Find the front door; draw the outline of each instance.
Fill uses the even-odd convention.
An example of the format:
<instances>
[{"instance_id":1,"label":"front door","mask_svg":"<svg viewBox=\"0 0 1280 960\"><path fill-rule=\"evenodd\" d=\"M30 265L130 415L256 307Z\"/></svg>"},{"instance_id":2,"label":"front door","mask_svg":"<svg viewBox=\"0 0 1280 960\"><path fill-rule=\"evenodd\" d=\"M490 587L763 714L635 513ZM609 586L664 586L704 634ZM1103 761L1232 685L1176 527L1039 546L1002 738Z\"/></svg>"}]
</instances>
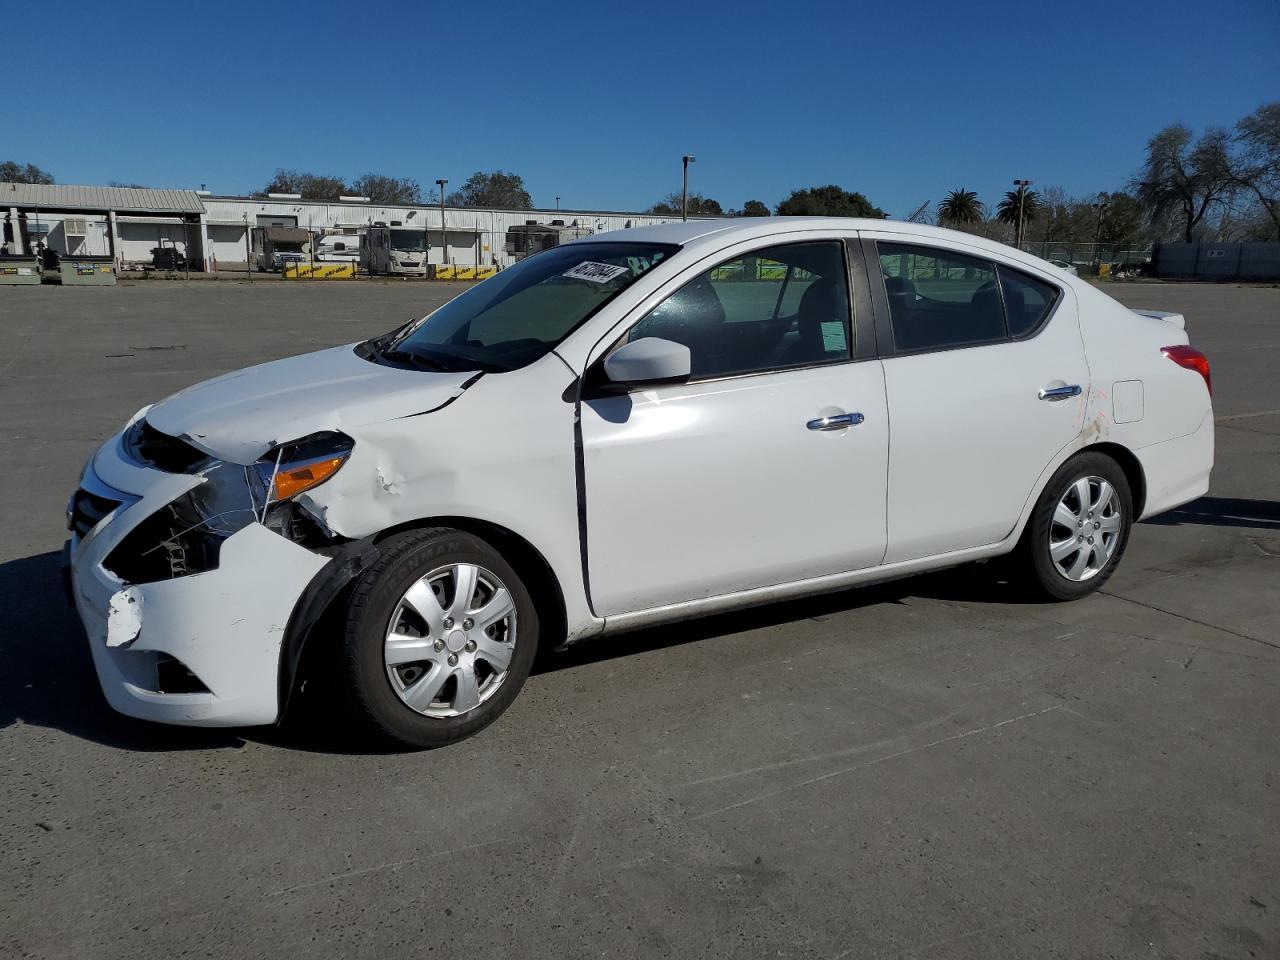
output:
<instances>
[{"instance_id":1,"label":"front door","mask_svg":"<svg viewBox=\"0 0 1280 960\"><path fill-rule=\"evenodd\" d=\"M581 410L589 592L596 614L609 616L878 565L885 551L885 493L888 426L882 369L878 360L853 361L848 275L841 241L827 240L773 246L735 257L685 283L631 327L623 340L658 336L690 347L693 372L690 382L583 400Z\"/></svg>"}]
</instances>

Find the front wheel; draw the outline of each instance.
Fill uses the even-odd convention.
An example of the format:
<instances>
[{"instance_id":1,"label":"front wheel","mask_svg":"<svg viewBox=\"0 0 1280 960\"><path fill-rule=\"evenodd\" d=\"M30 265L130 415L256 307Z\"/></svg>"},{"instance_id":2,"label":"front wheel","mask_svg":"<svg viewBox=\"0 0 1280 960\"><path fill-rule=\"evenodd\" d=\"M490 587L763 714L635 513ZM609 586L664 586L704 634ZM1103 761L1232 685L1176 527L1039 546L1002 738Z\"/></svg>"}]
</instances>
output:
<instances>
[{"instance_id":1,"label":"front wheel","mask_svg":"<svg viewBox=\"0 0 1280 960\"><path fill-rule=\"evenodd\" d=\"M381 737L411 747L438 747L467 738L498 718L513 701L529 674L537 648L539 626L535 606L520 576L491 544L463 531L439 528L395 535L382 544L382 557L360 578L350 597L345 633L344 682L357 717Z\"/></svg>"},{"instance_id":2,"label":"front wheel","mask_svg":"<svg viewBox=\"0 0 1280 960\"><path fill-rule=\"evenodd\" d=\"M1085 452L1070 459L1057 470L1044 489L1030 517L1014 559L1028 586L1036 593L1057 600L1075 600L1099 589L1113 573L1126 547L1133 518L1132 493L1125 473L1113 459L1101 453Z\"/></svg>"}]
</instances>

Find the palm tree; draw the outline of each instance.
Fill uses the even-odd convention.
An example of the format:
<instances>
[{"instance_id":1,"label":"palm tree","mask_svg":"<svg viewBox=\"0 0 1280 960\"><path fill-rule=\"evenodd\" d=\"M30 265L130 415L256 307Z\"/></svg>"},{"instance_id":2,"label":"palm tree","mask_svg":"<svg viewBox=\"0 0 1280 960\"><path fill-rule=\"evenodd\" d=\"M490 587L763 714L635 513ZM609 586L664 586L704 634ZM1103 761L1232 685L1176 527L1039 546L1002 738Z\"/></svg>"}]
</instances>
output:
<instances>
[{"instance_id":1,"label":"palm tree","mask_svg":"<svg viewBox=\"0 0 1280 960\"><path fill-rule=\"evenodd\" d=\"M1016 191L1007 191L997 207L997 218L1002 222L1016 227L1019 219L1019 202L1021 198L1022 218L1024 222L1034 219L1039 213L1041 204L1039 194L1035 191L1020 186Z\"/></svg>"},{"instance_id":2,"label":"palm tree","mask_svg":"<svg viewBox=\"0 0 1280 960\"><path fill-rule=\"evenodd\" d=\"M1024 185L1019 185L1016 190L1007 192L997 207L997 217L1001 222L1015 226L1015 246L1021 247L1024 225L1038 214L1040 207L1040 196L1034 191L1030 190Z\"/></svg>"},{"instance_id":3,"label":"palm tree","mask_svg":"<svg viewBox=\"0 0 1280 960\"><path fill-rule=\"evenodd\" d=\"M982 219L982 210L976 192L961 188L949 192L947 196L938 206L938 212L939 220L944 223L961 224L977 222Z\"/></svg>"}]
</instances>

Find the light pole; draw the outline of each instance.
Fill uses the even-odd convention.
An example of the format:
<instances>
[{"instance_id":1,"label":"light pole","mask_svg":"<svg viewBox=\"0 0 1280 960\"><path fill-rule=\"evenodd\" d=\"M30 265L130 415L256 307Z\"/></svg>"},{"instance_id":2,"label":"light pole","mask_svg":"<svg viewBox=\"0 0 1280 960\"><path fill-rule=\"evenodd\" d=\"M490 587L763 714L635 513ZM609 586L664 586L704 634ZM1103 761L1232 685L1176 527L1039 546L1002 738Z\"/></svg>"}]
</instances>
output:
<instances>
[{"instance_id":1,"label":"light pole","mask_svg":"<svg viewBox=\"0 0 1280 960\"><path fill-rule=\"evenodd\" d=\"M688 172L689 164L696 161L696 157L691 155L686 155L682 156L683 170L682 203L681 207L682 219L687 221L688 189Z\"/></svg>"},{"instance_id":2,"label":"light pole","mask_svg":"<svg viewBox=\"0 0 1280 960\"><path fill-rule=\"evenodd\" d=\"M1108 206L1107 200L1102 200L1091 205L1096 209L1098 213L1095 234L1094 265L1095 273L1100 269L1100 236L1104 213Z\"/></svg>"},{"instance_id":3,"label":"light pole","mask_svg":"<svg viewBox=\"0 0 1280 960\"><path fill-rule=\"evenodd\" d=\"M1029 180L1015 179L1013 182L1017 188L1018 200L1018 211L1015 244L1015 248L1020 249L1023 237L1024 221L1024 205L1027 189L1033 182Z\"/></svg>"},{"instance_id":4,"label":"light pole","mask_svg":"<svg viewBox=\"0 0 1280 960\"><path fill-rule=\"evenodd\" d=\"M445 187L448 183L447 179L436 179L439 190L439 194L441 214L442 240L442 265L448 266L448 252L447 237L445 215Z\"/></svg>"}]
</instances>

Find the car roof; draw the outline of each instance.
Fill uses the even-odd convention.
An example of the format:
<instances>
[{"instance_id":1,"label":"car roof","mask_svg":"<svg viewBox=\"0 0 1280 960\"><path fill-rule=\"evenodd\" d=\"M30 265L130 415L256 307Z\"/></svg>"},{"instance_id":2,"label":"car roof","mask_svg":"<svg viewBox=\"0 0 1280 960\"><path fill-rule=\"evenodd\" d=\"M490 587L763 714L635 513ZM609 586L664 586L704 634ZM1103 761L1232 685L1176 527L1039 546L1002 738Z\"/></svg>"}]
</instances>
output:
<instances>
[{"instance_id":1,"label":"car roof","mask_svg":"<svg viewBox=\"0 0 1280 960\"><path fill-rule=\"evenodd\" d=\"M1048 261L1005 244L968 233L930 225L882 219L811 216L805 217L784 217L772 216L693 220L611 231L576 239L571 243L612 242L644 242L702 246L708 242L717 247L730 245L735 242L806 230L867 231L902 234L904 243L913 239L926 242L930 239L947 240L996 255L1004 259L1043 269Z\"/></svg>"}]
</instances>

